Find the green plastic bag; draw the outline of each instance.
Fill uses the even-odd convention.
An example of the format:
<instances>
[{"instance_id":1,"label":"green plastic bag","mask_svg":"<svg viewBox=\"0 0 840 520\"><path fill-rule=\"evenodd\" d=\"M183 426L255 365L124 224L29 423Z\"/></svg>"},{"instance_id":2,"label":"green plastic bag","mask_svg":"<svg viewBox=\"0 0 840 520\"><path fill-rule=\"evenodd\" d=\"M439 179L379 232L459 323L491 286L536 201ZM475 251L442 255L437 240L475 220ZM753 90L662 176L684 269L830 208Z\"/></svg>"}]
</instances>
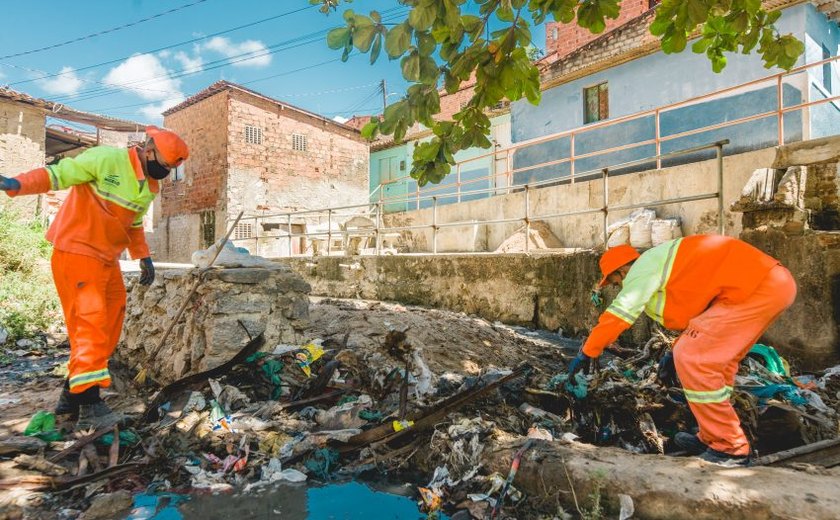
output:
<instances>
[{"instance_id":1,"label":"green plastic bag","mask_svg":"<svg viewBox=\"0 0 840 520\"><path fill-rule=\"evenodd\" d=\"M59 441L63 439L62 434L55 429L55 415L51 412L40 410L31 419L24 431L24 435L36 437L44 441L49 442Z\"/></svg>"}]
</instances>

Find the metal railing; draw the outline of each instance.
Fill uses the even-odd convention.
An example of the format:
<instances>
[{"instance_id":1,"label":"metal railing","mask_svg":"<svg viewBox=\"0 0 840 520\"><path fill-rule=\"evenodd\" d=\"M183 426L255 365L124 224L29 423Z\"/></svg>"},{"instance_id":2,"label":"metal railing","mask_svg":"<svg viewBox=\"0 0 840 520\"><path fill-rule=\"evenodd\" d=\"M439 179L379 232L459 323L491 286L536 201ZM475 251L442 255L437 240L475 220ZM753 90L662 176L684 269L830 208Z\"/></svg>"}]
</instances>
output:
<instances>
[{"instance_id":1,"label":"metal railing","mask_svg":"<svg viewBox=\"0 0 840 520\"><path fill-rule=\"evenodd\" d=\"M576 171L577 164L584 160L648 146L655 146L655 162L657 170L662 167L662 161L668 154L662 155L662 144L713 131L771 118L776 120L778 145L785 144L785 115L830 103L836 105L840 96L827 96L822 99L785 106L784 99L785 78L805 73L804 86L799 92L808 92L812 81L807 75L809 69L838 63L839 55L821 61L800 66L796 68L678 102L620 117L590 124L574 129L516 143L502 150L488 152L459 162L455 166L455 182L422 189L418 186L413 192L411 200L405 200L404 196L384 197L384 187L391 185L414 182L409 175L381 182L372 193L378 193L379 201L391 206L401 201L414 202L415 209L421 209L421 201L424 195L438 194L443 191L454 189L454 194L446 193L439 196L461 202L464 197L475 193L471 190L464 191L463 187L485 182L489 187L495 187L496 193L507 193L523 184L515 184L514 176L525 172L568 164L568 174L559 174L551 181L565 181L573 184L589 172L580 173ZM750 92L763 86L775 88L776 101L774 109L662 136L662 116L670 112L716 98L725 98L733 94ZM652 117L654 137L585 153L576 153L576 143L584 134L636 121L642 121ZM514 154L528 148L568 139L568 156L514 169ZM462 173L469 164L490 160L490 175L463 180ZM500 162L505 163L501 172L494 172L495 165Z\"/></svg>"},{"instance_id":2,"label":"metal railing","mask_svg":"<svg viewBox=\"0 0 840 520\"><path fill-rule=\"evenodd\" d=\"M714 143L613 165L612 167L580 173L579 180L601 180L603 193L602 207L569 211L539 214L532 211L531 192L557 181L553 179L517 186L516 190L523 192L524 204L521 216L500 219L482 220L479 224L494 225L521 223L525 226L525 254L530 252L530 236L531 223L537 220L564 218L602 213L603 245L608 243L609 213L640 208L653 208L674 204L717 199L718 232L724 235L723 200L723 147L729 143L726 139ZM266 223L286 222L287 233L280 236L235 237L234 242L240 245L255 244L254 254L260 254L260 240L288 240L288 254L276 256L294 256L293 239L309 240L311 245L327 240L323 252L315 248L306 247L300 256L320 254L331 256L335 253L333 242L334 237L342 237L342 254L350 254L347 247L351 238L373 239L373 247L367 248L372 254L382 254L384 238L399 236L404 232L432 230L432 254L438 254L438 235L441 229L476 225L474 221L438 222L438 204L441 197L436 195L423 195L420 200L431 200L431 223L396 226L385 226L383 222L383 200L371 204L353 205L288 213L243 217L242 222L253 220L255 229ZM609 179L612 171L621 170L634 166L693 154L710 149L715 151L717 176L717 191L665 199L661 199L629 204L610 206L609 191ZM303 222L318 227L326 218L326 231L291 232L293 224ZM348 229L342 222L361 216L371 221L370 227ZM494 187L467 192L473 194L494 191Z\"/></svg>"}]
</instances>

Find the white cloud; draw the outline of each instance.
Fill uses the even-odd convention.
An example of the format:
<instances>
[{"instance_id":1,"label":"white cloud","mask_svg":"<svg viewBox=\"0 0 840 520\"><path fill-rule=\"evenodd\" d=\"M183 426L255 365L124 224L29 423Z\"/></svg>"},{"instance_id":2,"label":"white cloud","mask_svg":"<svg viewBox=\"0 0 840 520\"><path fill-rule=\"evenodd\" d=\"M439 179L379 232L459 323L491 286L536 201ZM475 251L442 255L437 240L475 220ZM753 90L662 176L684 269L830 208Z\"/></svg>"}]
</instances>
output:
<instances>
[{"instance_id":1,"label":"white cloud","mask_svg":"<svg viewBox=\"0 0 840 520\"><path fill-rule=\"evenodd\" d=\"M178 62L179 62L183 70L189 72L198 72L203 70L203 59L196 51L195 57L191 57L185 52L179 51L172 57Z\"/></svg>"},{"instance_id":2,"label":"white cloud","mask_svg":"<svg viewBox=\"0 0 840 520\"><path fill-rule=\"evenodd\" d=\"M38 85L45 91L50 94L61 95L74 95L82 89L83 81L77 75L72 67L66 66L61 69L61 73L53 78L45 79L37 81Z\"/></svg>"},{"instance_id":3,"label":"white cloud","mask_svg":"<svg viewBox=\"0 0 840 520\"><path fill-rule=\"evenodd\" d=\"M267 47L262 42L254 40L246 40L239 43L234 42L227 38L218 36L209 40L202 48L219 53L236 61L231 65L242 67L264 67L269 65L272 60L272 55L262 53L267 51ZM239 56L247 53L257 53L255 57L248 59L244 56Z\"/></svg>"},{"instance_id":4,"label":"white cloud","mask_svg":"<svg viewBox=\"0 0 840 520\"><path fill-rule=\"evenodd\" d=\"M145 100L158 101L175 97L183 97L180 87L180 79L172 78L170 72L156 56L148 54L139 54L131 57L116 67L110 70L103 80L107 84L135 94Z\"/></svg>"},{"instance_id":5,"label":"white cloud","mask_svg":"<svg viewBox=\"0 0 840 520\"><path fill-rule=\"evenodd\" d=\"M138 113L142 114L146 119L152 122L160 122L162 119L162 112L182 102L186 98L182 97L176 97L164 100L160 102L147 105L138 110Z\"/></svg>"},{"instance_id":6,"label":"white cloud","mask_svg":"<svg viewBox=\"0 0 840 520\"><path fill-rule=\"evenodd\" d=\"M350 120L349 119L341 116L335 116L333 119L333 120L342 124L343 124Z\"/></svg>"},{"instance_id":7,"label":"white cloud","mask_svg":"<svg viewBox=\"0 0 840 520\"><path fill-rule=\"evenodd\" d=\"M159 58L160 57L165 59L170 57L172 53L168 50L164 50L158 53Z\"/></svg>"}]
</instances>

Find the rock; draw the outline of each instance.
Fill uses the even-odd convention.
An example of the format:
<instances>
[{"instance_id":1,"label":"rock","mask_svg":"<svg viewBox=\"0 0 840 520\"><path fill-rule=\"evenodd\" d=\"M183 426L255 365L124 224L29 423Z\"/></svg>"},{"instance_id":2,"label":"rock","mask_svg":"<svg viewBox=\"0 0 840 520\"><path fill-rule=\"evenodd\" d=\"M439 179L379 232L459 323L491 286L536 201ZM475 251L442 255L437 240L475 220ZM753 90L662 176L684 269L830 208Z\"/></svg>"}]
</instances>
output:
<instances>
[{"instance_id":1,"label":"rock","mask_svg":"<svg viewBox=\"0 0 840 520\"><path fill-rule=\"evenodd\" d=\"M840 160L840 136L831 136L829 137L799 142L777 147L776 152L776 156L772 167L785 169L791 166L804 165L826 162L835 162Z\"/></svg>"},{"instance_id":2,"label":"rock","mask_svg":"<svg viewBox=\"0 0 840 520\"><path fill-rule=\"evenodd\" d=\"M34 453L46 447L47 443L35 437L19 436L16 436L3 439L0 439L0 455L6 455L20 453Z\"/></svg>"},{"instance_id":3,"label":"rock","mask_svg":"<svg viewBox=\"0 0 840 520\"><path fill-rule=\"evenodd\" d=\"M539 250L563 248L562 243L550 229L547 223L543 221L536 221L531 222L528 236L528 248L530 251ZM500 253L521 252L525 252L525 226L523 225L510 236L497 248L495 252Z\"/></svg>"},{"instance_id":4,"label":"rock","mask_svg":"<svg viewBox=\"0 0 840 520\"><path fill-rule=\"evenodd\" d=\"M284 269L233 268L210 270L196 292L183 315L155 360L148 360L149 351L157 344L195 283L196 269L170 269L151 286L132 285L129 290L123 334L114 358L130 367L151 366L151 376L160 383L166 384L185 376L213 368L228 361L252 337L264 332L267 345L301 342L300 328L309 319L308 302L309 285L297 274Z\"/></svg>"},{"instance_id":5,"label":"rock","mask_svg":"<svg viewBox=\"0 0 840 520\"><path fill-rule=\"evenodd\" d=\"M104 494L96 496L92 501L91 505L85 512L83 516L84 520L112 519L120 516L118 513L128 510L133 504L133 499L131 493L125 490L120 490L113 493Z\"/></svg>"},{"instance_id":6,"label":"rock","mask_svg":"<svg viewBox=\"0 0 840 520\"><path fill-rule=\"evenodd\" d=\"M21 339L16 342L16 346L23 348L27 348L31 347L35 345L35 342L29 339Z\"/></svg>"},{"instance_id":7,"label":"rock","mask_svg":"<svg viewBox=\"0 0 840 520\"><path fill-rule=\"evenodd\" d=\"M0 345L1 345L5 344L9 336L8 331L0 325Z\"/></svg>"},{"instance_id":8,"label":"rock","mask_svg":"<svg viewBox=\"0 0 840 520\"><path fill-rule=\"evenodd\" d=\"M225 269L214 273L216 278L223 281L231 283L252 284L260 283L268 279L270 275L269 270L258 268L235 268L231 269ZM208 278L213 276L209 274Z\"/></svg>"}]
</instances>

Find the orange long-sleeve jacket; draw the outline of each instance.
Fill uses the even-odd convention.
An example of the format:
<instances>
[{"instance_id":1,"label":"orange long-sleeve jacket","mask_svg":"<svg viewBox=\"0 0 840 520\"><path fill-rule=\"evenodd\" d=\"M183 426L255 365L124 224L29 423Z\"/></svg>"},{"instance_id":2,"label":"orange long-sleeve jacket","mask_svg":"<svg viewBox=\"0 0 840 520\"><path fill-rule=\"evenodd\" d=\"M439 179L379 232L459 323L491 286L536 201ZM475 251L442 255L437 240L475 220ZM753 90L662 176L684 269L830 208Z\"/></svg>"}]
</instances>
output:
<instances>
[{"instance_id":1,"label":"orange long-sleeve jacket","mask_svg":"<svg viewBox=\"0 0 840 520\"><path fill-rule=\"evenodd\" d=\"M630 327L643 312L668 329L684 330L691 319L700 314L716 301L740 302L749 297L778 261L749 244L734 238L715 235L694 235L666 242L643 253L633 264L623 282L621 291L605 312L600 316L598 324L593 328L582 349L587 356L596 357L624 331Z\"/></svg>"},{"instance_id":2,"label":"orange long-sleeve jacket","mask_svg":"<svg viewBox=\"0 0 840 520\"><path fill-rule=\"evenodd\" d=\"M10 196L27 195L72 188L69 195L62 205L47 233L47 238L58 250L95 257L107 262L116 260L127 247L133 259L148 257L150 253L144 234L142 219L159 190L158 181L144 176L137 148L126 149L98 146L87 150L76 157L63 159L57 164L33 170L15 177L22 184L19 190L6 193Z\"/></svg>"}]
</instances>

